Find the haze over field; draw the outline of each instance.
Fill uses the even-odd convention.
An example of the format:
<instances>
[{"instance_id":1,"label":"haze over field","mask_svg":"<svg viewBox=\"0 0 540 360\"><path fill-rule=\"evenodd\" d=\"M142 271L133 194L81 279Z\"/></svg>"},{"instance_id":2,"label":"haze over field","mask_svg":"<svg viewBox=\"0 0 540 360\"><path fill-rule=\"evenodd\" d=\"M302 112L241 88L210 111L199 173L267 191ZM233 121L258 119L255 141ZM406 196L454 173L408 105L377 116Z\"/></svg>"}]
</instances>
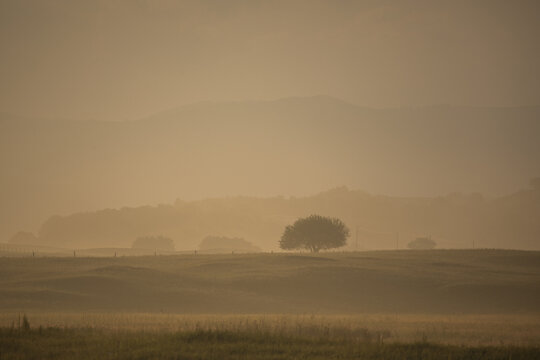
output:
<instances>
[{"instance_id":1,"label":"haze over field","mask_svg":"<svg viewBox=\"0 0 540 360\"><path fill-rule=\"evenodd\" d=\"M500 359L527 360L540 358L540 6L539 0L86 0L0 0L0 357L8 359L275 359Z\"/></svg>"},{"instance_id":2,"label":"haze over field","mask_svg":"<svg viewBox=\"0 0 540 360\"><path fill-rule=\"evenodd\" d=\"M502 108L461 108L444 106L410 109L372 109L355 106L330 97L319 96L307 98L290 98L267 102L201 103L172 110L138 121L122 122L77 122L27 119L4 116L0 123L2 144L2 178L1 233L6 240L19 230L39 231L41 224L52 215L83 211L174 202L177 198L183 200L240 195L270 197L281 195L310 196L325 190L344 185L373 194L415 197L437 197L461 192L465 194L480 193L488 197L509 195L521 189L529 189L529 179L540 173L540 132L540 107ZM371 231L400 232L399 227L414 228L416 233L428 232L432 225L421 226L409 224L368 227ZM488 246L522 247L524 239L483 242ZM518 211L531 215L538 214L537 197L532 197L533 204ZM347 218L363 225L366 214L347 212ZM306 215L285 207L281 210L298 216ZM509 232L530 232L530 225L526 227ZM110 238L97 239L103 247ZM309 214L320 207L302 209ZM457 243L470 243L461 239L451 239ZM539 248L531 243L524 248ZM336 207L337 215L345 211Z\"/></svg>"},{"instance_id":3,"label":"haze over field","mask_svg":"<svg viewBox=\"0 0 540 360\"><path fill-rule=\"evenodd\" d=\"M79 2L1 1L0 6L0 170L0 241L7 241L19 230L37 233L51 216L114 208L144 206L228 196L310 196L341 186L371 194L399 197L437 197L457 193L479 193L488 198L506 196L529 188L530 179L540 176L540 95L538 65L540 61L538 3L534 1L431 2L427 1L296 1L290 2L196 1L95 1ZM513 241L485 243L513 248Z\"/></svg>"}]
</instances>

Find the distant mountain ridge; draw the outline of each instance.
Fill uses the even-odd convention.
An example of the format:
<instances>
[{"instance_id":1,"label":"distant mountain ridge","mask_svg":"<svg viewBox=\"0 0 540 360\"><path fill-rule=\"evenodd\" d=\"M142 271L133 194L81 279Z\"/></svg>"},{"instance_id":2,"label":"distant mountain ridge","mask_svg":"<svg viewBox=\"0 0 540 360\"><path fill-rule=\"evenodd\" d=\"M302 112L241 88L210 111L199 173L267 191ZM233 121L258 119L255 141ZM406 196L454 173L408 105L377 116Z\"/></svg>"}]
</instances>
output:
<instances>
[{"instance_id":1,"label":"distant mountain ridge","mask_svg":"<svg viewBox=\"0 0 540 360\"><path fill-rule=\"evenodd\" d=\"M314 213L342 218L352 231L346 248L350 250L387 249L406 248L407 243L418 237L431 236L441 248L491 248L540 249L540 188L520 191L512 195L498 198L485 198L478 194L464 195L460 194L431 198L399 198L384 196L375 196L341 187L309 197L292 198L257 198L245 197L219 198L188 202L178 200L174 205L164 205L80 213L62 217L56 216L46 221L39 232L39 242L43 245L73 248L128 247L135 238L142 235L162 235L174 239L178 250L195 250L202 239L212 234L220 236L243 238L266 250L277 250L279 239L285 227L297 219Z\"/></svg>"},{"instance_id":2,"label":"distant mountain ridge","mask_svg":"<svg viewBox=\"0 0 540 360\"><path fill-rule=\"evenodd\" d=\"M100 209L163 203L177 197L188 200L235 195L270 197L277 194L305 196L343 184L381 194L431 196L453 192L498 194L511 193L527 180L540 174L540 107L506 108L466 108L442 106L419 108L373 109L353 105L330 97L319 96L307 98L287 98L274 101L225 103L201 103L185 106L136 121L118 122L52 120L43 121L6 117L0 118L0 238L6 240L19 230L35 231L52 214L68 214L83 210L96 211Z\"/></svg>"}]
</instances>

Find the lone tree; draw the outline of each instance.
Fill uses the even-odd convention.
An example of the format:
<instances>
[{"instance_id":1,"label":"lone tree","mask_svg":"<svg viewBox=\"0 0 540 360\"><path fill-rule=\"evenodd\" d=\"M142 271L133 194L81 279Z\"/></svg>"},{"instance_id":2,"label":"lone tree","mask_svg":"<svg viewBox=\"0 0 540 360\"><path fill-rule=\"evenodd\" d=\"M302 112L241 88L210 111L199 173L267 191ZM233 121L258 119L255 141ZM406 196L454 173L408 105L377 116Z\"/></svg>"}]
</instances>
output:
<instances>
[{"instance_id":1,"label":"lone tree","mask_svg":"<svg viewBox=\"0 0 540 360\"><path fill-rule=\"evenodd\" d=\"M336 218L325 217L318 215L312 215L308 217L299 219L292 225L288 225L285 229L280 241L280 248L286 250L304 248L316 253L323 249L337 248L346 245L346 240L349 236L349 230L345 224L340 220Z\"/></svg>"}]
</instances>

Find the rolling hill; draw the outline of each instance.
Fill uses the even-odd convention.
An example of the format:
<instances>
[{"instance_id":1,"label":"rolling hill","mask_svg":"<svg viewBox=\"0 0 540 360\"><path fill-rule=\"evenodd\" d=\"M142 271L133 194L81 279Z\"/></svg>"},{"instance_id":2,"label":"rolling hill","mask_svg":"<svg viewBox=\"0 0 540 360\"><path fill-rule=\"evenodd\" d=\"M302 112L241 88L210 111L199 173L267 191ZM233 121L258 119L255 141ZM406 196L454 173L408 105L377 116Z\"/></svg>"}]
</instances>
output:
<instances>
[{"instance_id":1,"label":"rolling hill","mask_svg":"<svg viewBox=\"0 0 540 360\"><path fill-rule=\"evenodd\" d=\"M540 254L535 252L489 250L435 250L431 251L402 251L327 253L315 256L303 254L201 255L99 258L4 258L0 264L0 308L4 311L26 311L35 310L206 313L342 313L537 313L540 309Z\"/></svg>"},{"instance_id":2,"label":"rolling hill","mask_svg":"<svg viewBox=\"0 0 540 360\"><path fill-rule=\"evenodd\" d=\"M162 235L174 240L177 250L185 251L197 249L201 240L207 236L222 236L243 238L266 250L277 250L279 239L286 225L313 213L340 218L351 228L351 235L346 248L350 250L406 248L407 243L418 237L432 236L439 248L495 248L540 249L540 189L524 190L511 195L497 198L486 198L478 194L466 195L455 194L443 197L407 198L375 196L341 187L312 196L296 198L253 198L247 197L219 198L188 202L179 200L170 205L165 205L103 210L51 217L41 227L37 241L41 245L82 249L87 248L130 247L136 237L150 235L157 236Z\"/></svg>"}]
</instances>

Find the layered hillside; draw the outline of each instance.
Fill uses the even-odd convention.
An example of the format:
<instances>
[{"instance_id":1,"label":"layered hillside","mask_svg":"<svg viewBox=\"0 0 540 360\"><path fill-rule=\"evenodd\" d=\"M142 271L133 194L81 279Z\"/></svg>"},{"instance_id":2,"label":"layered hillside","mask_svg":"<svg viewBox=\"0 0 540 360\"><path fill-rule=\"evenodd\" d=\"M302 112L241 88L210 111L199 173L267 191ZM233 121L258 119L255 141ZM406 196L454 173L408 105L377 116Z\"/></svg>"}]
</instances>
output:
<instances>
[{"instance_id":1,"label":"layered hillside","mask_svg":"<svg viewBox=\"0 0 540 360\"><path fill-rule=\"evenodd\" d=\"M523 190L510 196L494 198L485 198L478 194L466 195L455 194L443 197L403 198L384 196L375 196L359 191L353 191L342 187L313 196L296 198L292 197L256 198L244 197L220 198L188 202L179 200L170 205L151 206L105 210L52 217L44 223L39 232L38 244L72 248L129 247L135 238L145 235L162 235L173 239L178 250L194 250L205 236L211 235L243 238L266 250L276 250L284 227L297 219L314 213L341 218L352 230L347 249L386 249L405 248L407 243L417 237L431 236L440 248L495 248L540 249L540 189Z\"/></svg>"},{"instance_id":2,"label":"layered hillside","mask_svg":"<svg viewBox=\"0 0 540 360\"><path fill-rule=\"evenodd\" d=\"M76 212L164 203L176 198L189 200L240 195L263 197L282 195L308 196L329 188L344 185L371 193L404 196L437 196L456 192L469 193L478 192L492 196L512 193L530 179L540 174L540 107L504 108L468 108L445 106L416 108L378 109L363 108L330 97L318 96L307 98L289 98L273 101L227 103L200 103L166 111L138 121L114 122L19 118L3 114L0 119L0 241L6 241L19 230L37 232L40 225L53 214L66 215ZM399 231L399 225L394 229L370 225L362 212L348 216L349 220L377 231ZM306 212L323 211L325 207L311 208L277 214L287 221ZM263 227L280 228L285 220L264 220ZM360 207L387 202L370 198L362 201ZM189 205L168 209L174 214L189 212ZM186 228L181 239L201 236ZM251 237L269 232L261 230L250 232ZM415 227L415 231L425 233L432 229ZM183 224L175 214L173 224ZM432 201L417 199L414 204ZM270 242L268 234L262 242ZM273 230L272 237L280 231Z\"/></svg>"}]
</instances>

